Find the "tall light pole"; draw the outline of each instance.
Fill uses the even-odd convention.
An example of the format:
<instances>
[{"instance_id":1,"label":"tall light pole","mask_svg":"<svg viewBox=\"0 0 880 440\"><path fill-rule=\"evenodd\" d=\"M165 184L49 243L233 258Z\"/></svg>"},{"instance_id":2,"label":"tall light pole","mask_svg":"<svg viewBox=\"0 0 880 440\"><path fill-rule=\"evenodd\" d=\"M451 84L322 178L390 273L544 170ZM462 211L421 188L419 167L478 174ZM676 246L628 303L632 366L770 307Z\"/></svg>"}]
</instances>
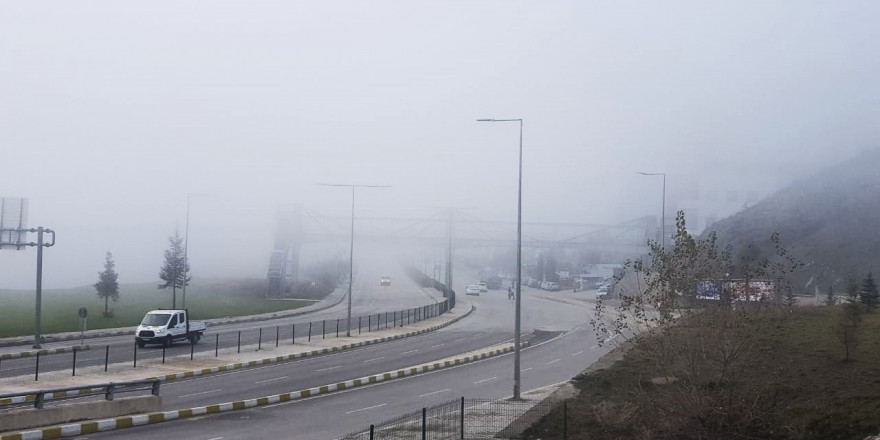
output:
<instances>
[{"instance_id":1,"label":"tall light pole","mask_svg":"<svg viewBox=\"0 0 880 440\"><path fill-rule=\"evenodd\" d=\"M184 261L184 280L182 288L182 298L183 308L186 309L186 287L188 283L186 282L188 262L188 234L189 224L190 204L192 196L205 196L208 194L200 193L187 193L187 209L185 231L185 238Z\"/></svg>"},{"instance_id":2,"label":"tall light pole","mask_svg":"<svg viewBox=\"0 0 880 440\"><path fill-rule=\"evenodd\" d=\"M352 192L351 225L350 254L350 272L348 292L347 311L347 315L346 336L351 337L351 320L352 298L353 270L354 229L355 201L355 188L386 188L391 187L386 185L363 185L341 184L331 184L319 183L317 184L322 186L345 187L350 187Z\"/></svg>"},{"instance_id":3,"label":"tall light pole","mask_svg":"<svg viewBox=\"0 0 880 440\"><path fill-rule=\"evenodd\" d=\"M515 331L514 383L514 394L513 398L517 400L521 398L520 344L521 322L521 271L522 245L521 241L522 217L522 145L523 119L477 119L478 122L519 122L519 156L518 179L517 229L517 253L516 262Z\"/></svg>"},{"instance_id":4,"label":"tall light pole","mask_svg":"<svg viewBox=\"0 0 880 440\"><path fill-rule=\"evenodd\" d=\"M665 222L665 205L666 183L666 173L652 173L638 172L638 174L649 176L663 176L663 187L662 202L661 225L661 231L662 229L661 238L662 248L665 253L665 239L666 235Z\"/></svg>"}]
</instances>

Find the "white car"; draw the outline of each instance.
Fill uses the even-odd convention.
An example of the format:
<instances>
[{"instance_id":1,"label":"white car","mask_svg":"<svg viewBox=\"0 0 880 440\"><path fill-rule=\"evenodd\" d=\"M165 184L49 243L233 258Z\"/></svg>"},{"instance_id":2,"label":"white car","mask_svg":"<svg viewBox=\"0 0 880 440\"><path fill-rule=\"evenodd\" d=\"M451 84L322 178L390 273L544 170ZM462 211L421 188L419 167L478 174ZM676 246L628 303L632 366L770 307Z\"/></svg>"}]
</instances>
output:
<instances>
[{"instance_id":1,"label":"white car","mask_svg":"<svg viewBox=\"0 0 880 440\"><path fill-rule=\"evenodd\" d=\"M468 285L466 289L466 295L472 295L479 296L481 290L479 286L477 285Z\"/></svg>"},{"instance_id":2,"label":"white car","mask_svg":"<svg viewBox=\"0 0 880 440\"><path fill-rule=\"evenodd\" d=\"M485 281L480 281L478 284L478 285L480 292L488 292L487 282Z\"/></svg>"}]
</instances>

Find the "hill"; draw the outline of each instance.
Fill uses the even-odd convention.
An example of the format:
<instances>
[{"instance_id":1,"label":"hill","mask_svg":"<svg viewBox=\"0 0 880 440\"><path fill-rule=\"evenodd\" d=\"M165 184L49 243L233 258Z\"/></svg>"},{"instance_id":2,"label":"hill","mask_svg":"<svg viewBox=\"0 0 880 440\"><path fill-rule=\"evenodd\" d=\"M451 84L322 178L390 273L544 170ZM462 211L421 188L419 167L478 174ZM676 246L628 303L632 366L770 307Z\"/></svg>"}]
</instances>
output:
<instances>
[{"instance_id":1,"label":"hill","mask_svg":"<svg viewBox=\"0 0 880 440\"><path fill-rule=\"evenodd\" d=\"M731 244L736 252L758 258L769 256L773 251L768 239L772 233L779 232L786 248L805 263L805 268L793 278L795 290L802 293L825 292L832 283L836 292L843 292L849 284L860 281L869 271L878 272L880 268L877 257L880 252L880 149L868 151L839 164L826 168L811 177L797 181L757 204L717 223L704 232L704 236L713 230L717 232L720 243Z\"/></svg>"}]
</instances>

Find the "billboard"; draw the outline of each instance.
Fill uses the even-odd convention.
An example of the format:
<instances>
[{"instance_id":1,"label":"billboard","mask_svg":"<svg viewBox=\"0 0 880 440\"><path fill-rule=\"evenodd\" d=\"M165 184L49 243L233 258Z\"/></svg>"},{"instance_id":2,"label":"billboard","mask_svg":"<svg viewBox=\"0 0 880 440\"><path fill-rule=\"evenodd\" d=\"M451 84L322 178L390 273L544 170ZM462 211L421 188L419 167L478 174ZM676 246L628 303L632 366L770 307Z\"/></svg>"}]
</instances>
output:
<instances>
[{"instance_id":1,"label":"billboard","mask_svg":"<svg viewBox=\"0 0 880 440\"><path fill-rule=\"evenodd\" d=\"M698 281L696 295L696 299L709 300L721 300L721 290L722 286L720 281Z\"/></svg>"},{"instance_id":2,"label":"billboard","mask_svg":"<svg viewBox=\"0 0 880 440\"><path fill-rule=\"evenodd\" d=\"M11 197L0 197L0 249L25 249L21 245L27 242L26 237L27 233L23 231L27 226L27 214L28 200L25 198Z\"/></svg>"}]
</instances>

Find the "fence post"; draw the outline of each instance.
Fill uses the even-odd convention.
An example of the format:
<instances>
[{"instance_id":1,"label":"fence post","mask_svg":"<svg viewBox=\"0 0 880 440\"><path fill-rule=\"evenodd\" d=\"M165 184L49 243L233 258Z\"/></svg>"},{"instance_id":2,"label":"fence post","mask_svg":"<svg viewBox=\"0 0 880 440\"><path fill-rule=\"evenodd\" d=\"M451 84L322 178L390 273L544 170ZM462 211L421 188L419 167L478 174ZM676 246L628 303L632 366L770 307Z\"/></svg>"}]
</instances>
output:
<instances>
[{"instance_id":1,"label":"fence post","mask_svg":"<svg viewBox=\"0 0 880 440\"><path fill-rule=\"evenodd\" d=\"M370 440L374 440L374 428L375 428L373 424L370 425L369 438Z\"/></svg>"},{"instance_id":2,"label":"fence post","mask_svg":"<svg viewBox=\"0 0 880 440\"><path fill-rule=\"evenodd\" d=\"M164 344L163 343L162 352L162 364L165 364L166 354L166 348Z\"/></svg>"},{"instance_id":3,"label":"fence post","mask_svg":"<svg viewBox=\"0 0 880 440\"><path fill-rule=\"evenodd\" d=\"M336 338L340 337L339 336L339 319L337 319L336 322Z\"/></svg>"},{"instance_id":4,"label":"fence post","mask_svg":"<svg viewBox=\"0 0 880 440\"><path fill-rule=\"evenodd\" d=\"M193 343L191 343L190 346L191 347L190 360L193 360L194 354L194 350L195 344Z\"/></svg>"},{"instance_id":5,"label":"fence post","mask_svg":"<svg viewBox=\"0 0 880 440\"><path fill-rule=\"evenodd\" d=\"M35 381L38 381L39 369L40 352L38 351L37 353L35 367Z\"/></svg>"},{"instance_id":6,"label":"fence post","mask_svg":"<svg viewBox=\"0 0 880 440\"><path fill-rule=\"evenodd\" d=\"M238 333L238 337L237 352L240 353L241 343L241 332L239 329Z\"/></svg>"},{"instance_id":7,"label":"fence post","mask_svg":"<svg viewBox=\"0 0 880 440\"><path fill-rule=\"evenodd\" d=\"M292 324L292 345L295 345L295 324L296 323Z\"/></svg>"},{"instance_id":8,"label":"fence post","mask_svg":"<svg viewBox=\"0 0 880 440\"><path fill-rule=\"evenodd\" d=\"M280 331L280 326L276 326L276 343L275 345L276 349L279 345Z\"/></svg>"},{"instance_id":9,"label":"fence post","mask_svg":"<svg viewBox=\"0 0 880 440\"><path fill-rule=\"evenodd\" d=\"M77 348L75 345L73 348L73 353L72 372L72 376L75 376L76 372L76 362L77 352Z\"/></svg>"},{"instance_id":10,"label":"fence post","mask_svg":"<svg viewBox=\"0 0 880 440\"><path fill-rule=\"evenodd\" d=\"M567 440L567 400L566 400L564 401L563 402L563 440Z\"/></svg>"},{"instance_id":11,"label":"fence post","mask_svg":"<svg viewBox=\"0 0 880 440\"><path fill-rule=\"evenodd\" d=\"M464 435L465 405L465 400L463 396L461 397L460 406L460 438L463 439L465 438Z\"/></svg>"},{"instance_id":12,"label":"fence post","mask_svg":"<svg viewBox=\"0 0 880 440\"><path fill-rule=\"evenodd\" d=\"M105 400L110 401L114 400L114 387L115 387L113 383L109 383L107 387L105 393Z\"/></svg>"},{"instance_id":13,"label":"fence post","mask_svg":"<svg viewBox=\"0 0 880 440\"><path fill-rule=\"evenodd\" d=\"M44 393L40 392L37 392L36 395L35 404L35 408L40 409L42 409L45 397Z\"/></svg>"},{"instance_id":14,"label":"fence post","mask_svg":"<svg viewBox=\"0 0 880 440\"><path fill-rule=\"evenodd\" d=\"M309 324L308 337L308 341L309 343L311 339L312 327L312 323L310 320Z\"/></svg>"},{"instance_id":15,"label":"fence post","mask_svg":"<svg viewBox=\"0 0 880 440\"><path fill-rule=\"evenodd\" d=\"M360 336L361 332L361 316L358 316L358 333Z\"/></svg>"},{"instance_id":16,"label":"fence post","mask_svg":"<svg viewBox=\"0 0 880 440\"><path fill-rule=\"evenodd\" d=\"M137 344L135 341L134 346L133 364L133 368L136 368L137 364Z\"/></svg>"},{"instance_id":17,"label":"fence post","mask_svg":"<svg viewBox=\"0 0 880 440\"><path fill-rule=\"evenodd\" d=\"M322 320L322 339L325 339L326 335L326 319L324 320Z\"/></svg>"},{"instance_id":18,"label":"fence post","mask_svg":"<svg viewBox=\"0 0 880 440\"><path fill-rule=\"evenodd\" d=\"M394 321L393 327L397 327L397 315L395 310L393 313L393 323Z\"/></svg>"},{"instance_id":19,"label":"fence post","mask_svg":"<svg viewBox=\"0 0 880 440\"><path fill-rule=\"evenodd\" d=\"M218 357L219 341L219 333L215 334L215 357Z\"/></svg>"},{"instance_id":20,"label":"fence post","mask_svg":"<svg viewBox=\"0 0 880 440\"><path fill-rule=\"evenodd\" d=\"M262 330L262 327L259 328L258 346L258 352L261 348Z\"/></svg>"},{"instance_id":21,"label":"fence post","mask_svg":"<svg viewBox=\"0 0 880 440\"><path fill-rule=\"evenodd\" d=\"M368 315L368 333L371 332L372 329L371 324L371 316L373 315Z\"/></svg>"},{"instance_id":22,"label":"fence post","mask_svg":"<svg viewBox=\"0 0 880 440\"><path fill-rule=\"evenodd\" d=\"M426 409L424 406L422 409L422 433L421 438L422 440L426 440L427 431L426 420Z\"/></svg>"},{"instance_id":23,"label":"fence post","mask_svg":"<svg viewBox=\"0 0 880 440\"><path fill-rule=\"evenodd\" d=\"M105 355L104 372L107 372L108 368L109 354L109 346L108 344L105 348Z\"/></svg>"},{"instance_id":24,"label":"fence post","mask_svg":"<svg viewBox=\"0 0 880 440\"><path fill-rule=\"evenodd\" d=\"M151 390L152 395L156 396L160 396L160 387L161 381L157 380L153 382Z\"/></svg>"}]
</instances>

